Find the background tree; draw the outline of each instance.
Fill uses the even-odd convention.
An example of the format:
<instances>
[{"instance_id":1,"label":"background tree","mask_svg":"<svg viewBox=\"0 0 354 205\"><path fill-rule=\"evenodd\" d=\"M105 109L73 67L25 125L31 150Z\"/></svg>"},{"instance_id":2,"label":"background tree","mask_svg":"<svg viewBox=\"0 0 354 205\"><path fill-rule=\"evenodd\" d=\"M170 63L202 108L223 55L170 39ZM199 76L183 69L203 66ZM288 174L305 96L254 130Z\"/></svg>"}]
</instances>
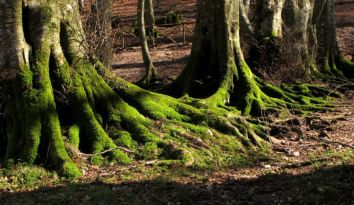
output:
<instances>
[{"instance_id":1,"label":"background tree","mask_svg":"<svg viewBox=\"0 0 354 205\"><path fill-rule=\"evenodd\" d=\"M256 60L259 67L273 66L277 68L284 67L280 63L293 59L294 65L289 64L285 67L293 67L293 69L297 69L301 68L303 71L301 75L310 78L314 76L328 75L353 78L353 64L343 58L340 53L337 43L335 21L334 4L333 0L324 1L318 0L299 0L301 1L290 0L286 1L265 0L261 1L257 1L257 5L254 9L257 16L252 24L256 25L256 32L254 36L257 40L254 46L261 53L251 53L251 58Z\"/></svg>"},{"instance_id":2,"label":"background tree","mask_svg":"<svg viewBox=\"0 0 354 205\"><path fill-rule=\"evenodd\" d=\"M156 81L160 79L157 73L156 69L153 64L152 59L150 55L149 49L147 41L147 35L146 37L147 32L145 28L147 27L149 32L151 32L150 28L154 33L154 22L152 14L153 14L152 5L152 1L150 0L138 0L138 11L137 15L138 19L138 24L140 39L141 48L142 52L143 60L145 67L146 71L145 75L141 81L140 79L140 83L144 84L148 84ZM145 6L145 2L149 2L148 5L150 6ZM147 15L145 15L145 10L148 10ZM145 23L148 23L148 26L145 25ZM144 17L148 17L147 19ZM151 34L154 35L153 33Z\"/></svg>"},{"instance_id":3,"label":"background tree","mask_svg":"<svg viewBox=\"0 0 354 205\"><path fill-rule=\"evenodd\" d=\"M155 20L154 9L153 0L145 0L145 13L144 17L146 30L146 35L150 37L152 41L152 45L155 46Z\"/></svg>"}]
</instances>

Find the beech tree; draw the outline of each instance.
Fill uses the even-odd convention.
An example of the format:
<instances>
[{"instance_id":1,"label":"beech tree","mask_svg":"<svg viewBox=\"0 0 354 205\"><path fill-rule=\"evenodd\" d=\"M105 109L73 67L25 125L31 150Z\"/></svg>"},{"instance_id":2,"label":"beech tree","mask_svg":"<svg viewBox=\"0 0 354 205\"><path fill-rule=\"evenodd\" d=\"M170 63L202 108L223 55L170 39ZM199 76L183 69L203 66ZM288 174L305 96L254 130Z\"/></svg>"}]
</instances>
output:
<instances>
[{"instance_id":1,"label":"beech tree","mask_svg":"<svg viewBox=\"0 0 354 205\"><path fill-rule=\"evenodd\" d=\"M281 89L266 83L253 74L244 57L240 44L239 15L244 22L248 22L244 1L242 6L238 0L224 0L218 1L206 0L198 2L198 13L191 55L188 65L170 88L175 96L187 95L199 98L205 98L205 103L211 106L222 106L227 105L236 107L245 114L259 114L266 110L273 110L284 106L299 109L316 109L317 105L320 105L322 100L313 96L326 91L316 86L302 85L296 88L290 88L285 86ZM293 12L283 13L285 0L264 0L257 2L258 16L251 25L256 25L254 35L259 36L265 41L271 41L275 38L282 38L283 15L292 20L292 25L298 29L299 37L307 46L303 53L304 65L312 74L316 73L320 75L324 73L349 77L353 77L353 64L343 59L339 52L336 40L334 18L333 1L312 0L292 1L286 2L293 8Z\"/></svg>"},{"instance_id":2,"label":"beech tree","mask_svg":"<svg viewBox=\"0 0 354 205\"><path fill-rule=\"evenodd\" d=\"M353 68L353 64L343 58L339 50L337 43L335 21L334 0L328 0L324 1L316 0L263 0L257 1L256 12L253 13L258 14L253 23L256 25L255 36L260 42L264 42L264 39L276 39L281 40L285 38L294 38L294 42L300 42L302 47L301 49L300 64L308 75L312 75L321 76L322 74L350 78L354 77ZM288 30L286 35L290 33L292 37L284 36L284 27Z\"/></svg>"},{"instance_id":3,"label":"beech tree","mask_svg":"<svg viewBox=\"0 0 354 205\"><path fill-rule=\"evenodd\" d=\"M147 35L146 24L144 23L147 23L148 32L154 32L154 26L152 14L153 13L152 6L152 1L150 0L138 0L138 13L137 11L138 24L142 54L144 64L146 72L144 77L140 81L139 83L144 84L148 84L153 82L159 80L159 75L158 77L157 71L153 64L148 45L147 38L146 33ZM148 6L144 6L147 4L148 2ZM147 10L148 12L144 11ZM151 34L154 35L153 33Z\"/></svg>"},{"instance_id":4,"label":"beech tree","mask_svg":"<svg viewBox=\"0 0 354 205\"><path fill-rule=\"evenodd\" d=\"M153 0L145 0L145 13L144 18L146 29L146 33L150 38L151 36L153 46L155 46L155 20L154 9Z\"/></svg>"},{"instance_id":5,"label":"beech tree","mask_svg":"<svg viewBox=\"0 0 354 205\"><path fill-rule=\"evenodd\" d=\"M217 162L230 164L230 158L236 161L237 157L257 148L264 148L268 146L262 124L254 120L250 123L233 108L210 108L200 103L196 103L191 100L176 99L168 96L147 91L112 75L101 62L92 62L87 53L87 44L80 20L78 0L6 0L0 2L0 60L1 82L6 82L6 136L7 142L4 163L9 164L21 162L32 163L44 163L48 166L56 168L62 175L69 177L80 177L80 170L72 159L83 154L90 157L92 163L100 165L107 159L120 164L129 164L133 158L142 159L159 159L173 160L188 166L197 165L204 167L203 163Z\"/></svg>"}]
</instances>

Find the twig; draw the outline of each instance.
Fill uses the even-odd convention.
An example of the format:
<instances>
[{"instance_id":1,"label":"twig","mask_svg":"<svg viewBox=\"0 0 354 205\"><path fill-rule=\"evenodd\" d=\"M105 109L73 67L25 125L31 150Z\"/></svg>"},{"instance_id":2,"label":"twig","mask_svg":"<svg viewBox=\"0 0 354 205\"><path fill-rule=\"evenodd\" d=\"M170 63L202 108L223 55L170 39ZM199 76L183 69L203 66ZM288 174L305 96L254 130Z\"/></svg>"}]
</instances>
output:
<instances>
[{"instance_id":1,"label":"twig","mask_svg":"<svg viewBox=\"0 0 354 205\"><path fill-rule=\"evenodd\" d=\"M347 144L337 141L333 141L322 138L309 137L308 139L314 140L316 141L320 141L330 144L335 144L340 145L344 147L348 147L352 149L354 149L354 146Z\"/></svg>"},{"instance_id":2,"label":"twig","mask_svg":"<svg viewBox=\"0 0 354 205\"><path fill-rule=\"evenodd\" d=\"M327 97L331 95L331 94L335 92L340 88L348 85L352 85L354 83L348 82L340 85L339 85L332 90L331 90L327 96Z\"/></svg>"},{"instance_id":3,"label":"twig","mask_svg":"<svg viewBox=\"0 0 354 205\"><path fill-rule=\"evenodd\" d=\"M103 152L91 154L79 153L79 155L86 157L91 157L105 154L116 150L119 149L131 154L135 154L135 152L126 148L118 146L117 147L103 151Z\"/></svg>"},{"instance_id":4,"label":"twig","mask_svg":"<svg viewBox=\"0 0 354 205\"><path fill-rule=\"evenodd\" d=\"M328 140L321 138L313 138L313 139L324 142L331 144L336 144L340 145L344 147L348 147L352 149L354 149L354 146L347 144L341 142Z\"/></svg>"}]
</instances>

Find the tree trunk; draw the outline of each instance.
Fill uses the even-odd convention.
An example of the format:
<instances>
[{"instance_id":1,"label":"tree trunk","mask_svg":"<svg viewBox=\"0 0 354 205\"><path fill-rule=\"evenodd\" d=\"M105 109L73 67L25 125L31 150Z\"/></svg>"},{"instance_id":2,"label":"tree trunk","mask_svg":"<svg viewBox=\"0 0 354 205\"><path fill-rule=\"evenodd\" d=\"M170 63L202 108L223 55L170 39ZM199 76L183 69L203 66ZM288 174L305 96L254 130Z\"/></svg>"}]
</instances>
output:
<instances>
[{"instance_id":1,"label":"tree trunk","mask_svg":"<svg viewBox=\"0 0 354 205\"><path fill-rule=\"evenodd\" d=\"M262 0L256 2L259 3L258 9L259 8L257 20L257 28L258 34L259 36L272 37L281 37L282 35L282 28L283 24L282 17L282 13L284 6L284 4L286 0Z\"/></svg>"},{"instance_id":2,"label":"tree trunk","mask_svg":"<svg viewBox=\"0 0 354 205\"><path fill-rule=\"evenodd\" d=\"M78 0L46 1L32 1L13 0L9 1L0 1L0 16L4 19L0 23L0 38L8 40L0 42L0 49L5 52L0 52L0 72L8 73L6 86L9 97L6 102L6 135L7 141L5 163L10 164L19 162L34 163L44 163L55 168L63 175L69 177L79 177L81 172L71 159L89 155L92 163L100 165L107 159L124 165L131 162L131 156L140 159L171 159L186 165L212 163L215 155L219 161L221 156L227 158L244 153L244 146L250 147L268 145L258 136L265 137L262 126L257 125L257 130L251 129L251 125L236 112L225 110L214 111L206 107L195 107L177 99L147 91L112 75L100 62L92 62L88 55L87 44L80 19ZM212 152L206 150L213 146Z\"/></svg>"},{"instance_id":3,"label":"tree trunk","mask_svg":"<svg viewBox=\"0 0 354 205\"><path fill-rule=\"evenodd\" d=\"M257 49L265 47L264 51L256 52L255 58L258 56L269 56L268 59L257 58L256 60L260 66L266 66L270 64L280 67L284 65L279 65L279 59L284 58L282 61L292 61L288 58L295 58L293 67L302 68L308 77L313 77L313 74L321 75L321 73L339 76L353 77L353 72L354 68L353 64L343 58L340 53L337 43L336 34L334 5L333 0L302 0L298 1L292 0L264 0L258 1L258 15L253 24L257 25L255 37L257 42L253 47Z\"/></svg>"},{"instance_id":4,"label":"tree trunk","mask_svg":"<svg viewBox=\"0 0 354 205\"><path fill-rule=\"evenodd\" d=\"M145 17L146 34L150 37L152 41L152 45L155 46L155 18L154 13L153 0L145 0L145 12L144 19Z\"/></svg>"},{"instance_id":5,"label":"tree trunk","mask_svg":"<svg viewBox=\"0 0 354 205\"><path fill-rule=\"evenodd\" d=\"M140 41L143 59L144 65L145 65L146 73L144 77L139 83L144 84L149 84L153 82L156 82L159 78L157 74L156 68L154 67L151 56L150 57L149 49L147 41L145 25L146 20L145 19L145 11L146 5L145 7L145 2L150 0L138 0L138 15L137 13L138 21L138 25L140 37ZM149 21L151 20L149 17ZM151 11L147 12L150 13Z\"/></svg>"},{"instance_id":6,"label":"tree trunk","mask_svg":"<svg viewBox=\"0 0 354 205\"><path fill-rule=\"evenodd\" d=\"M285 92L278 88L265 83L254 75L244 59L240 44L239 21L239 14L240 2L224 0L217 1L209 0L200 0L198 3L198 14L190 59L188 64L181 74L172 85L170 89L173 94L177 96L187 95L198 98L205 98L204 103L211 106L221 106L229 105L234 106L240 110L245 114L252 114L257 115L262 114L264 110L271 110L286 106L303 109L300 103L309 108L315 105L317 100L311 100L306 96L300 94L296 95L290 92ZM269 25L278 25L278 20L273 19ZM277 29L277 35L281 35L281 31Z\"/></svg>"}]
</instances>

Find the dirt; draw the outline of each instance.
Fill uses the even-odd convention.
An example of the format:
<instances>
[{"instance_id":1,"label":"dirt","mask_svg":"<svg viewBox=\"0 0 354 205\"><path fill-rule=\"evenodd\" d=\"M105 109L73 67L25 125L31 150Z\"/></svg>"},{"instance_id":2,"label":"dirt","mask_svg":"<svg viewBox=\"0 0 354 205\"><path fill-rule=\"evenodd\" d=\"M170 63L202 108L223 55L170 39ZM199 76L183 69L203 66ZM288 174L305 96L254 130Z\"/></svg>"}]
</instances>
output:
<instances>
[{"instance_id":1,"label":"dirt","mask_svg":"<svg viewBox=\"0 0 354 205\"><path fill-rule=\"evenodd\" d=\"M176 78L187 63L191 48L191 44L179 45L167 44L169 45L161 45L157 47L150 49L150 53L154 62L154 66L156 67L159 74L164 80L167 83ZM114 55L113 62L116 62L112 66L114 73L128 81L132 82L136 82L142 78L145 72L143 63L142 58L140 47L132 47L118 54Z\"/></svg>"}]
</instances>

